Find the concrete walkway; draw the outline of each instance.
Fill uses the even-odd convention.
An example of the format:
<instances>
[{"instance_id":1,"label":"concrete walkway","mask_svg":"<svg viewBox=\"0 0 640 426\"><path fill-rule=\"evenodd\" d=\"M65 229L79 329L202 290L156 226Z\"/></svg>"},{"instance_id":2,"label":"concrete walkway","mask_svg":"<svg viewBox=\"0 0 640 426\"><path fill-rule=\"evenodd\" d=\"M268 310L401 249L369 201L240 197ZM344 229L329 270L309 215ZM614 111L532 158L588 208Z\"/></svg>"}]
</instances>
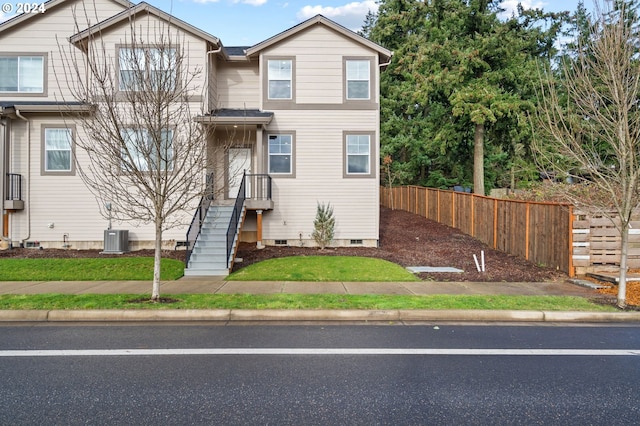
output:
<instances>
[{"instance_id":1,"label":"concrete walkway","mask_svg":"<svg viewBox=\"0 0 640 426\"><path fill-rule=\"evenodd\" d=\"M327 323L361 323L406 324L432 322L578 322L625 322L640 323L640 312L569 312L535 311L469 310L232 310L226 309L192 310L0 310L0 322L46 322L51 323L80 322L210 322L220 324L240 324L255 323L272 324L296 322ZM457 294L492 295L551 295L593 297L598 294L592 289L566 282L518 283L472 282L296 282L232 281L214 278L189 277L174 281L166 281L161 284L161 294L266 294L287 293L310 294L330 293L341 294L384 294L407 295ZM0 282L0 294L33 294L52 293L75 294L151 294L151 281L103 281L71 282L55 281L51 282Z\"/></svg>"},{"instance_id":2,"label":"concrete walkway","mask_svg":"<svg viewBox=\"0 0 640 426\"><path fill-rule=\"evenodd\" d=\"M597 295L593 290L566 282L513 283L491 282L311 282L227 281L221 278L211 277L187 277L174 281L165 281L161 283L160 294L216 294L271 294L280 293L313 294L331 293L340 294L373 294L414 295L449 294L506 295L557 295L591 297ZM33 281L26 282L9 281L0 283L0 294L33 294L52 293L75 294L143 294L151 292L151 281Z\"/></svg>"}]
</instances>

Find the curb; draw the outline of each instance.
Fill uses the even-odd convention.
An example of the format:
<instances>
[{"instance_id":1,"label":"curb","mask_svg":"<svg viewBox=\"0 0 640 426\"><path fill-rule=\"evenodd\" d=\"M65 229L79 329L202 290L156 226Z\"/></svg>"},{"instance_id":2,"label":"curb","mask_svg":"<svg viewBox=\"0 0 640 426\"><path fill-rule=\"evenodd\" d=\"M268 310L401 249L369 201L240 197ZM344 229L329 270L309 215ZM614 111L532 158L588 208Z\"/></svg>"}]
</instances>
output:
<instances>
[{"instance_id":1,"label":"curb","mask_svg":"<svg viewBox=\"0 0 640 426\"><path fill-rule=\"evenodd\" d=\"M178 321L197 322L201 321L218 322L246 322L253 321L272 322L276 321L285 322L307 321L330 322L408 322L431 321L492 322L640 322L640 312L585 312L563 311L504 311L482 310L157 310L30 310L0 310L0 322L123 322Z\"/></svg>"}]
</instances>

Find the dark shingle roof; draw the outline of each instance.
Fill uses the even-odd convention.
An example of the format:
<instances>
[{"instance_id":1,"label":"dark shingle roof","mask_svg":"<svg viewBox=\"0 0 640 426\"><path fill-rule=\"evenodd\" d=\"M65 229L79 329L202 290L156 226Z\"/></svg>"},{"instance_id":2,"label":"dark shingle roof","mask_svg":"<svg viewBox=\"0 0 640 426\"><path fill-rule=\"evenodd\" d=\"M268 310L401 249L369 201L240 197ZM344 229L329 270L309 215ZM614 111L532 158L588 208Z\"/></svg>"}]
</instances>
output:
<instances>
[{"instance_id":1,"label":"dark shingle roof","mask_svg":"<svg viewBox=\"0 0 640 426\"><path fill-rule=\"evenodd\" d=\"M223 48L227 56L245 56L245 50L249 48L249 46L233 46L229 47L225 47Z\"/></svg>"},{"instance_id":2,"label":"dark shingle roof","mask_svg":"<svg viewBox=\"0 0 640 426\"><path fill-rule=\"evenodd\" d=\"M210 115L215 117L242 118L262 118L273 117L274 113L261 111L257 109L219 109L211 111Z\"/></svg>"}]
</instances>

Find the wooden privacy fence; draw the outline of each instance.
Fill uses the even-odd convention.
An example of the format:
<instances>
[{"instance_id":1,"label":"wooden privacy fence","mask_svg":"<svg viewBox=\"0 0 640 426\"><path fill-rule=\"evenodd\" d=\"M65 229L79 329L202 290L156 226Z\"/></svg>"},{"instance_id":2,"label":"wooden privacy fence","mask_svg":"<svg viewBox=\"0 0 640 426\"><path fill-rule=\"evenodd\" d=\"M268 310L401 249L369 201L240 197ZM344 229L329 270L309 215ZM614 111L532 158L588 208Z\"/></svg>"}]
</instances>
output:
<instances>
[{"instance_id":1,"label":"wooden privacy fence","mask_svg":"<svg viewBox=\"0 0 640 426\"><path fill-rule=\"evenodd\" d=\"M573 263L578 275L595 270L606 270L608 266L617 269L620 263L621 245L621 238L618 226L620 221L616 214L612 212L602 213L592 213L576 209L574 213L573 230ZM631 270L640 268L640 210L632 215L629 232L628 247L628 266ZM609 217L613 217L616 224L613 223Z\"/></svg>"},{"instance_id":2,"label":"wooden privacy fence","mask_svg":"<svg viewBox=\"0 0 640 426\"><path fill-rule=\"evenodd\" d=\"M524 258L534 263L552 267L573 276L575 272L572 255L573 241L573 206L566 204L530 202L499 199L465 193L414 186L390 188L381 187L381 204L386 207L404 210L461 230L463 232L476 238L495 249Z\"/></svg>"}]
</instances>

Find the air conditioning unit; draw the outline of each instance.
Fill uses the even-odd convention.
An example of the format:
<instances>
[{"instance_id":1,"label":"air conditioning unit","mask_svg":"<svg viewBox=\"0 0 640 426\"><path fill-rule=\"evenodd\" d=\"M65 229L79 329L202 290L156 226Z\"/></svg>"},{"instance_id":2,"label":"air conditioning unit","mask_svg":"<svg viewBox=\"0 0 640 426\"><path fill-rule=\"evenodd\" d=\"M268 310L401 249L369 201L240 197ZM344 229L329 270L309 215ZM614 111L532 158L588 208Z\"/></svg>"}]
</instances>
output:
<instances>
[{"instance_id":1,"label":"air conditioning unit","mask_svg":"<svg viewBox=\"0 0 640 426\"><path fill-rule=\"evenodd\" d=\"M128 230L104 230L104 251L100 253L109 254L121 254L125 253L129 251L128 240Z\"/></svg>"}]
</instances>

